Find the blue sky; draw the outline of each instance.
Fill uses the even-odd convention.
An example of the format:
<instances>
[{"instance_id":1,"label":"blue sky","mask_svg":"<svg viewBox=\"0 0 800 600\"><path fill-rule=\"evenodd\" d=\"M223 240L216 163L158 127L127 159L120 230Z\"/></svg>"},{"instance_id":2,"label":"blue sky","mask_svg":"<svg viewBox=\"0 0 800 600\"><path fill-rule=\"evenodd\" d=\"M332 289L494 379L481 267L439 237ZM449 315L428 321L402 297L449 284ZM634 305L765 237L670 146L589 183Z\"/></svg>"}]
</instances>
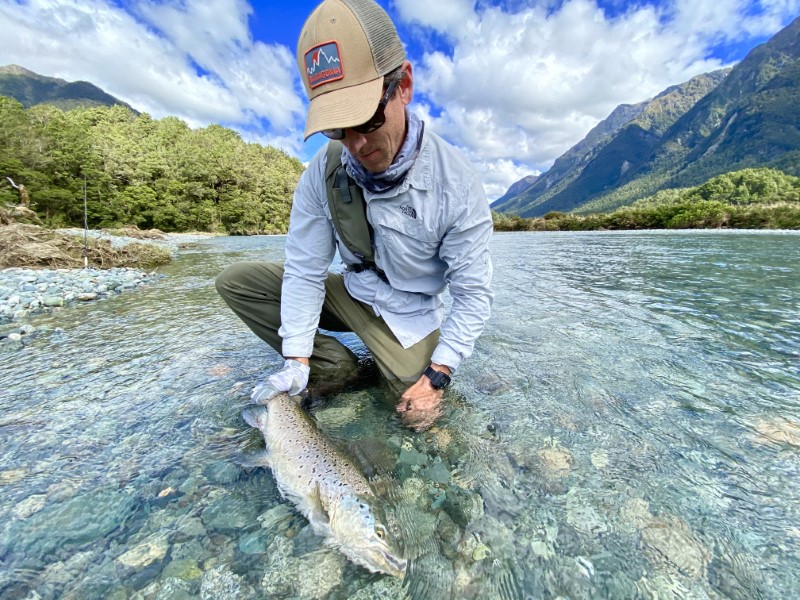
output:
<instances>
[{"instance_id":1,"label":"blue sky","mask_svg":"<svg viewBox=\"0 0 800 600\"><path fill-rule=\"evenodd\" d=\"M493 200L524 175L542 172L619 104L640 102L695 75L733 64L800 14L800 0L669 0L626 2L619 0L378 0L396 22L416 74L413 108L432 129L462 149L482 174L488 197ZM172 114L199 128L215 122L237 130L246 140L280 147L305 162L326 141L319 134L302 143L306 101L294 59L297 34L317 0L0 0L0 64L18 64L44 75L91 82L157 119Z\"/></svg>"}]
</instances>

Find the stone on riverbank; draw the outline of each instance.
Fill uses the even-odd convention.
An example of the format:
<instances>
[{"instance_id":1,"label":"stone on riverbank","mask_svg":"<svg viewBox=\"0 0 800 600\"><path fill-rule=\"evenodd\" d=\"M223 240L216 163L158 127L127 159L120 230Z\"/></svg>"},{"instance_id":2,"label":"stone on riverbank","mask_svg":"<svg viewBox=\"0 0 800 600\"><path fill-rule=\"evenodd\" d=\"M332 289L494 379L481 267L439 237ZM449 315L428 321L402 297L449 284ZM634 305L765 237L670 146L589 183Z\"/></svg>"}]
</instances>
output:
<instances>
[{"instance_id":1,"label":"stone on riverbank","mask_svg":"<svg viewBox=\"0 0 800 600\"><path fill-rule=\"evenodd\" d=\"M54 310L79 302L86 302L106 298L125 291L136 289L164 276L125 267L108 269L73 269L39 270L23 268L11 268L0 270L0 323L21 320L31 315ZM24 337L30 333L25 331L0 331L0 340L7 338L10 334L19 333Z\"/></svg>"}]
</instances>

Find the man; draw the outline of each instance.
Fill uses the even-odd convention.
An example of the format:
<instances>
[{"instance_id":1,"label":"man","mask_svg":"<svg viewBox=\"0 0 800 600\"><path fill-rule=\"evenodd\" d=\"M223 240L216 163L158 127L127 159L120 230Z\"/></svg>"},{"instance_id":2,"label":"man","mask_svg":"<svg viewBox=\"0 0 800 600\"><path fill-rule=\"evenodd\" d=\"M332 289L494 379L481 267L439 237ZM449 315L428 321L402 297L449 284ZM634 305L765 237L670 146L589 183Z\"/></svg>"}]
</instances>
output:
<instances>
[{"instance_id":1,"label":"man","mask_svg":"<svg viewBox=\"0 0 800 600\"><path fill-rule=\"evenodd\" d=\"M441 413L442 394L453 373L471 353L490 313L492 268L488 248L493 224L481 182L461 154L437 136L424 130L424 124L407 109L413 95L413 73L395 28L385 11L372 0L325 0L313 11L302 29L297 50L298 65L310 101L304 138L319 132L342 143L341 158L323 148L310 162L295 191L286 246L285 266L261 262L238 263L225 270L217 279L217 289L225 301L253 331L285 357L284 367L253 390L252 399L260 402L282 390L296 395L307 387L310 374L315 383L346 380L357 371L357 357L335 338L317 331L354 331L369 349L383 378L398 391L397 409L408 428L427 429ZM365 254L353 250L349 239L357 227L347 220L364 221L365 210L369 233ZM346 218L337 216L343 202L352 204L349 190L362 191L366 207ZM352 181L337 188L340 200L329 203L330 172L343 166L336 174ZM337 248L346 269L344 274L328 272ZM453 304L445 321L441 293L448 285Z\"/></svg>"}]
</instances>

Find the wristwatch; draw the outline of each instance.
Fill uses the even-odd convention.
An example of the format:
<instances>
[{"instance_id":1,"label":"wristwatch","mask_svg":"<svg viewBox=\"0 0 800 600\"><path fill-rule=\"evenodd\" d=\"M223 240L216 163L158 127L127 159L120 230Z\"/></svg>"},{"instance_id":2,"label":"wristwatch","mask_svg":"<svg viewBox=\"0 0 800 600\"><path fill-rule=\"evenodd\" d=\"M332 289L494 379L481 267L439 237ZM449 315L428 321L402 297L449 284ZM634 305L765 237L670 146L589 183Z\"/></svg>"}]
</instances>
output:
<instances>
[{"instance_id":1,"label":"wristwatch","mask_svg":"<svg viewBox=\"0 0 800 600\"><path fill-rule=\"evenodd\" d=\"M451 382L451 378L446 373L438 371L429 366L425 369L424 373L429 379L433 387L438 390L446 388Z\"/></svg>"}]
</instances>

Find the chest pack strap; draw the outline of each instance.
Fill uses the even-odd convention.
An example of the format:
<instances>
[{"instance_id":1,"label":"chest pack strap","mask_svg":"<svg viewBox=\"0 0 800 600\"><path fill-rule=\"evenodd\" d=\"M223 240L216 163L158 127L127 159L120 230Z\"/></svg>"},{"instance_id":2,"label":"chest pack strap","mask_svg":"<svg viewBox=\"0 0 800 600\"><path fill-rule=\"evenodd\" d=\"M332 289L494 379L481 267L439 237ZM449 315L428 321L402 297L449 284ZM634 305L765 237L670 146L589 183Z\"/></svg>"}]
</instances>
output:
<instances>
[{"instance_id":1,"label":"chest pack strap","mask_svg":"<svg viewBox=\"0 0 800 600\"><path fill-rule=\"evenodd\" d=\"M368 269L375 271L383 280L388 282L386 274L374 263L373 230L367 219L365 202L362 189L347 174L346 169L341 165L342 143L332 139L328 144L326 158L326 169L325 176L327 197L334 226L338 236L351 253L360 260L361 264L349 267L348 270L359 272Z\"/></svg>"}]
</instances>

